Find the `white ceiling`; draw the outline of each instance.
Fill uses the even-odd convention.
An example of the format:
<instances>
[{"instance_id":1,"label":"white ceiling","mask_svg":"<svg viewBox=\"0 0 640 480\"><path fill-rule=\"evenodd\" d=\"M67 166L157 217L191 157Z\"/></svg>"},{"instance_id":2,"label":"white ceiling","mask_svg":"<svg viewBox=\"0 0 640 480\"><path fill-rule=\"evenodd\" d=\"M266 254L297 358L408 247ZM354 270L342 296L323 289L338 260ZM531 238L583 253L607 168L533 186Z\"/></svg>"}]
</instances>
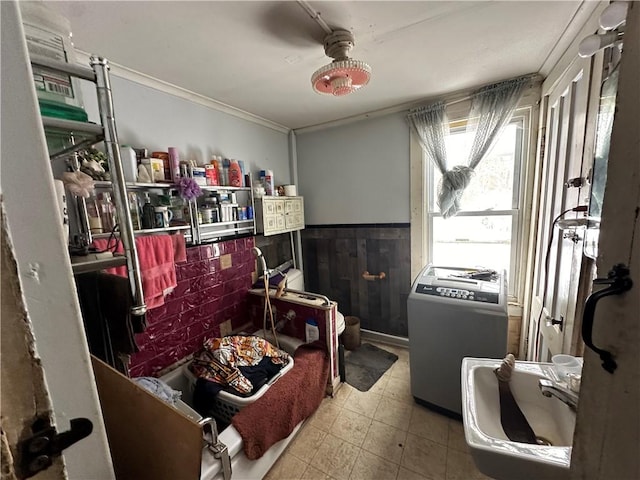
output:
<instances>
[{"instance_id":1,"label":"white ceiling","mask_svg":"<svg viewBox=\"0 0 640 480\"><path fill-rule=\"evenodd\" d=\"M373 73L370 84L354 94L339 98L317 94L312 90L310 77L315 70L332 60L324 55L322 41L325 31L295 2L191 1L101 1L45 2L70 20L76 49L105 56L110 61L291 128L301 128L408 103L532 72L547 74L596 6L598 2L578 1L507 1L503 2L459 1L350 1L330 2L310 0L310 4L332 28L346 28L354 33L356 42L350 56L370 63Z\"/></svg>"}]
</instances>

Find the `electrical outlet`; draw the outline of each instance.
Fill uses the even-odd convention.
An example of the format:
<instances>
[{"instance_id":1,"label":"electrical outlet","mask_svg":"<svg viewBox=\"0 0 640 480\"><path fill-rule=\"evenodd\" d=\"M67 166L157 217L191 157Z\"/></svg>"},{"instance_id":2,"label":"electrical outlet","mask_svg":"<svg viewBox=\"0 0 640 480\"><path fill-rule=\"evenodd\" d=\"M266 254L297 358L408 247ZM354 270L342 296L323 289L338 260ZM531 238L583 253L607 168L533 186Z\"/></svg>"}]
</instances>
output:
<instances>
[{"instance_id":1,"label":"electrical outlet","mask_svg":"<svg viewBox=\"0 0 640 480\"><path fill-rule=\"evenodd\" d=\"M220 336L222 337L227 336L231 334L232 330L231 320L230 319L225 321L220 324Z\"/></svg>"}]
</instances>

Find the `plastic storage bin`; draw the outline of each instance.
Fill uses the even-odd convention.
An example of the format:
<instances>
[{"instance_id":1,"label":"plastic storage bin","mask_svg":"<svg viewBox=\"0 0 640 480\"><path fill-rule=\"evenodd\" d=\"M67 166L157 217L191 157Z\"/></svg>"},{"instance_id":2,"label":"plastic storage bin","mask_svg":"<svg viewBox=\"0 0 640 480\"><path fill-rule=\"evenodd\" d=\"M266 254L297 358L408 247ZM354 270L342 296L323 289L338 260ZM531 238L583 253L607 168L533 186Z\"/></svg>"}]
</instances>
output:
<instances>
[{"instance_id":1,"label":"plastic storage bin","mask_svg":"<svg viewBox=\"0 0 640 480\"><path fill-rule=\"evenodd\" d=\"M211 405L211 412L216 419L221 420L230 424L233 416L246 406L254 402L266 393L272 384L293 368L294 360L290 355L289 361L270 381L265 384L252 395L248 397L241 397L225 391L220 391ZM193 394L197 378L188 368L189 364L185 364L182 368L183 374L189 381L189 385L190 393Z\"/></svg>"}]
</instances>

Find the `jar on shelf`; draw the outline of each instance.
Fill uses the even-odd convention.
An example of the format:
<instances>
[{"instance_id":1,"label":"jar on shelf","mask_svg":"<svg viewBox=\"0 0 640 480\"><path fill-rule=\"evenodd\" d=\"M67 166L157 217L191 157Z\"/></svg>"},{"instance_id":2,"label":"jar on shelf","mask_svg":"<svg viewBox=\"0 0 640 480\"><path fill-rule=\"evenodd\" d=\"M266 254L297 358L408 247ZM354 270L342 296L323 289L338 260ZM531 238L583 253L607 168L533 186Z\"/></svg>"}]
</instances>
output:
<instances>
[{"instance_id":1,"label":"jar on shelf","mask_svg":"<svg viewBox=\"0 0 640 480\"><path fill-rule=\"evenodd\" d=\"M101 233L103 232L102 219L101 220L100 207L97 198L91 197L86 200L86 206L87 210L89 227L92 234Z\"/></svg>"},{"instance_id":2,"label":"jar on shelf","mask_svg":"<svg viewBox=\"0 0 640 480\"><path fill-rule=\"evenodd\" d=\"M114 228L117 222L116 217L115 207L113 203L111 198L111 194L107 192L103 192L98 195L98 203L100 210L101 223L103 232L107 233L111 232Z\"/></svg>"}]
</instances>

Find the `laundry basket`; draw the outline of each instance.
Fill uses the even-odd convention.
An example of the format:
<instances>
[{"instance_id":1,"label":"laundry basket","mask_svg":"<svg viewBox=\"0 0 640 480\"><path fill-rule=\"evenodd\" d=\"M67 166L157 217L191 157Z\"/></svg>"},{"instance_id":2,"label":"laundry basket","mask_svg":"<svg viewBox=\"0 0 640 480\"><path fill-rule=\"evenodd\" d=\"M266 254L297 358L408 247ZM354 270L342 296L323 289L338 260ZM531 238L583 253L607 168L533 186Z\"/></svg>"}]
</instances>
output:
<instances>
[{"instance_id":1,"label":"laundry basket","mask_svg":"<svg viewBox=\"0 0 640 480\"><path fill-rule=\"evenodd\" d=\"M252 395L248 397L241 397L225 391L220 391L211 404L209 410L216 419L230 424L233 416L243 408L252 403L265 394L272 384L293 368L294 360L292 356L289 356L288 363L282 367L280 371ZM187 363L182 367L184 376L188 377L191 393L195 389L196 377L189 369Z\"/></svg>"},{"instance_id":2,"label":"laundry basket","mask_svg":"<svg viewBox=\"0 0 640 480\"><path fill-rule=\"evenodd\" d=\"M360 332L360 318L353 316L345 316L345 329L342 335L342 341L345 349L350 350L355 350L359 347L361 343Z\"/></svg>"}]
</instances>

